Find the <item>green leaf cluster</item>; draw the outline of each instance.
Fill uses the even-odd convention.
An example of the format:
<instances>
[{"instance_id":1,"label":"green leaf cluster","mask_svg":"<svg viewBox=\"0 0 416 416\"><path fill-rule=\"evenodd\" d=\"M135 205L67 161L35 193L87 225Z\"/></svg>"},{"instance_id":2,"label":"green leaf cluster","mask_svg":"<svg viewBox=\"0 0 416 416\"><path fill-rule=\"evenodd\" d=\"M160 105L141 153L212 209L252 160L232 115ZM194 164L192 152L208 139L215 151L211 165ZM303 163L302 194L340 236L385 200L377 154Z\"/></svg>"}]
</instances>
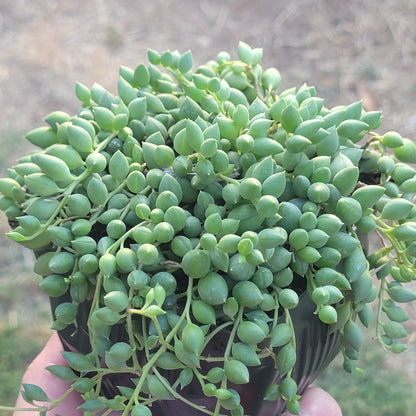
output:
<instances>
[{"instance_id":1,"label":"green leaf cluster","mask_svg":"<svg viewBox=\"0 0 416 416\"><path fill-rule=\"evenodd\" d=\"M416 171L410 164L416 161L416 145L396 132L375 133L381 122L380 112L365 112L360 102L328 109L313 87L306 85L277 92L281 76L276 68L261 68L262 50L240 42L235 60L222 51L217 58L195 68L191 53L148 51L149 64L140 64L134 69L121 66L117 96L97 84L89 88L77 82L76 94L83 106L75 116L56 111L45 118L47 126L36 128L25 136L37 149L9 169L9 177L0 179L0 206L13 227L7 236L38 254L34 270L43 277L40 287L59 302L54 312L53 329L71 328L76 332L86 310L91 353L65 352L64 357L70 368L53 366L48 370L85 396L81 409L91 414L107 408L137 415L150 415L153 401L182 399L181 390L194 380L215 403L208 413L216 416L225 410L236 416L245 414L240 395L233 386L250 382L250 369L272 357L282 380L268 389L265 399L283 399L292 413L300 412L294 370L298 351L291 311L300 306L296 286L302 281L316 308L315 313L330 332L339 331L346 370L352 371L363 341L359 321L368 328L373 317L372 301L377 300L376 335L383 347L397 353L405 350L403 323L409 318L398 304L414 301L416 295L405 285L415 278L416 234ZM133 379L134 388L120 388L120 395L108 400L99 394L103 377L126 372ZM369 254L362 236L375 233L381 237L382 249ZM208 352L218 334L226 338L224 351L216 357ZM30 402L46 399L38 388L25 385L25 398ZM113 328L124 328L124 341L112 337ZM209 371L202 370L207 363L216 363Z\"/></svg>"}]
</instances>

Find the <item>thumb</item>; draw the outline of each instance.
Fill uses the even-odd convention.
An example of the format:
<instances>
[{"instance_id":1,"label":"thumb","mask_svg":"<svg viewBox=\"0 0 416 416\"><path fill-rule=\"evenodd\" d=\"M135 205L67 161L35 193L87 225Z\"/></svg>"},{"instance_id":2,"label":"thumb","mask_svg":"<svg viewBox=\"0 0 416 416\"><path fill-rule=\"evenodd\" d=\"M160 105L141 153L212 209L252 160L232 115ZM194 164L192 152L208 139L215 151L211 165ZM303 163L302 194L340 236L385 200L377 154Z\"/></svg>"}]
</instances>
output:
<instances>
[{"instance_id":1,"label":"thumb","mask_svg":"<svg viewBox=\"0 0 416 416\"><path fill-rule=\"evenodd\" d=\"M300 400L301 410L301 416L342 416L342 412L338 404L333 397L326 392L320 388L316 387L309 387L305 392ZM289 413L285 413L285 416L294 416Z\"/></svg>"}]
</instances>

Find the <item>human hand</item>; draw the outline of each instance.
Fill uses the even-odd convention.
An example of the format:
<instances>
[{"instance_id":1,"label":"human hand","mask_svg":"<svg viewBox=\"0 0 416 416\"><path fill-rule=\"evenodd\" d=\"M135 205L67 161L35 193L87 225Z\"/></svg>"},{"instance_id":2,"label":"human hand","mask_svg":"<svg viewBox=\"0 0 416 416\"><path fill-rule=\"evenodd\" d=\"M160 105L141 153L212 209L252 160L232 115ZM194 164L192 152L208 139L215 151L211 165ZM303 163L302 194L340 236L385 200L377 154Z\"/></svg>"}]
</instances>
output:
<instances>
[{"instance_id":1,"label":"human hand","mask_svg":"<svg viewBox=\"0 0 416 416\"><path fill-rule=\"evenodd\" d=\"M70 387L71 383L62 381L56 378L49 372L45 368L50 365L56 364L61 365L67 365L61 354L62 346L57 333L54 333L40 353L29 366L23 377L22 383L35 384L42 388L51 399L57 399L63 395ZM302 412L302 416L342 416L342 412L337 403L330 395L320 388L309 387L300 400ZM47 412L47 416L54 416L58 414L62 416L82 416L83 412L76 408L83 403L80 393L73 391L52 410ZM20 395L15 405L18 408L28 408L29 406ZM39 412L29 412L25 411L24 413L19 412L15 412L13 416L38 416ZM121 415L121 412L113 412L108 416L116 416ZM285 416L290 416L290 414L285 414Z\"/></svg>"},{"instance_id":2,"label":"human hand","mask_svg":"<svg viewBox=\"0 0 416 416\"><path fill-rule=\"evenodd\" d=\"M34 384L40 387L44 390L48 397L54 400L59 398L71 387L71 382L66 382L58 379L49 372L45 368L51 365L67 365L61 353L62 349L62 344L56 331L48 341L43 349L40 353L28 367L22 379L22 383ZM57 414L63 416L82 416L83 412L75 409L84 402L79 393L73 391L56 407L46 414L49 416L54 416ZM25 408L30 408L30 405L19 394L15 407L20 409ZM27 411L23 412L17 411L12 416L39 416L39 412L35 411L31 412ZM44 403L46 407L49 403Z\"/></svg>"}]
</instances>

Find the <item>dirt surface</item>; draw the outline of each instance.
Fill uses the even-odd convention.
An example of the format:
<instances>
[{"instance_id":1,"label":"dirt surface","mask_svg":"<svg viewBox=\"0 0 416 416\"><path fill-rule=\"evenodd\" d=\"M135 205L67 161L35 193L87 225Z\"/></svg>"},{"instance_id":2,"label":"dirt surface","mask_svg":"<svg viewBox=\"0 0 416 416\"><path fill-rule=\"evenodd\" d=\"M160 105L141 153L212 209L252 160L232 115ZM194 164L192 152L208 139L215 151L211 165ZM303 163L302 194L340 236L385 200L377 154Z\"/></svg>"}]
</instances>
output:
<instances>
[{"instance_id":1,"label":"dirt surface","mask_svg":"<svg viewBox=\"0 0 416 416\"><path fill-rule=\"evenodd\" d=\"M186 0L182 1L154 0L139 1L79 0L63 1L41 0L0 0L0 134L11 130L24 131L42 124L43 117L51 111L59 109L74 113L80 108L74 94L75 80L91 86L95 81L115 93L119 65L133 67L145 61L148 47L160 51L177 49L181 52L192 50L195 64L202 64L216 56L219 51L226 50L235 58L238 41L242 40L254 47L264 47L263 67L274 66L282 73L282 87L299 86L306 82L317 87L318 94L326 99L326 106L345 104L362 99L366 110L382 110L384 114L382 131L395 129L411 139L416 139L416 0ZM21 142L5 143L2 139L1 144L6 144L9 154L0 158L4 166L0 166L2 177L8 164L25 152ZM3 259L11 248L3 235L0 241ZM414 351L406 355L408 373L416 373L408 364L415 355ZM2 275L7 272L8 263L3 263ZM394 359L394 366L400 365L399 359Z\"/></svg>"},{"instance_id":2,"label":"dirt surface","mask_svg":"<svg viewBox=\"0 0 416 416\"><path fill-rule=\"evenodd\" d=\"M385 112L383 129L395 128L405 135L413 136L416 129L415 99L416 95L416 31L415 26L416 0L203 0L167 1L162 0L142 1L74 0L67 2L36 0L0 0L0 131L9 128L27 129L40 124L47 113L58 108L73 112L77 111L78 105L73 93L75 80L88 85L97 82L115 92L119 65L134 67L146 59L147 47L160 51L177 49L182 52L191 49L196 64L202 64L222 50L227 50L235 57L238 41L242 40L255 47L264 47L264 66L276 66L282 73L283 87L299 86L305 82L316 87L328 106L343 104L362 99L367 109L379 109Z\"/></svg>"}]
</instances>

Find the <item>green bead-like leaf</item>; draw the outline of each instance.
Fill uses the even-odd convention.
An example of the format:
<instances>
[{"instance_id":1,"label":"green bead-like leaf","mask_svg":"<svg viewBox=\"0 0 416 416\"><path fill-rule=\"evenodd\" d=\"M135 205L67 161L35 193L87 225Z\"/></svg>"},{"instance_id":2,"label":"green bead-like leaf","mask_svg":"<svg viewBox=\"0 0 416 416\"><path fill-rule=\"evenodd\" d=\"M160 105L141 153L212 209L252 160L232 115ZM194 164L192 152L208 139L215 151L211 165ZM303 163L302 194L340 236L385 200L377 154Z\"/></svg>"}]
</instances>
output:
<instances>
[{"instance_id":1,"label":"green bead-like leaf","mask_svg":"<svg viewBox=\"0 0 416 416\"><path fill-rule=\"evenodd\" d=\"M109 131L111 132L113 129L114 116L113 112L108 109L109 108L101 107L95 107L94 110L94 114L95 120L98 124L102 130Z\"/></svg>"},{"instance_id":2,"label":"green bead-like leaf","mask_svg":"<svg viewBox=\"0 0 416 416\"><path fill-rule=\"evenodd\" d=\"M58 305L55 309L55 316L57 321L66 325L72 323L75 319L77 315L77 308L75 304L68 302L63 302Z\"/></svg>"},{"instance_id":3,"label":"green bead-like leaf","mask_svg":"<svg viewBox=\"0 0 416 416\"><path fill-rule=\"evenodd\" d=\"M60 354L62 354L65 360L71 368L75 369L74 370L86 373L93 370L94 369L94 365L93 364L88 358L81 354L73 352L65 351L64 351Z\"/></svg>"},{"instance_id":4,"label":"green bead-like leaf","mask_svg":"<svg viewBox=\"0 0 416 416\"><path fill-rule=\"evenodd\" d=\"M394 154L401 162L408 163L416 163L416 146L412 140L405 138L403 138L403 144L400 146L393 149Z\"/></svg>"},{"instance_id":5,"label":"green bead-like leaf","mask_svg":"<svg viewBox=\"0 0 416 416\"><path fill-rule=\"evenodd\" d=\"M259 138L254 141L253 149L252 152L258 157L266 157L271 155L275 155L280 153L283 151L283 147L276 141L266 137L262 137L264 138Z\"/></svg>"},{"instance_id":6,"label":"green bead-like leaf","mask_svg":"<svg viewBox=\"0 0 416 416\"><path fill-rule=\"evenodd\" d=\"M44 149L56 143L57 141L57 133L53 128L49 127L39 127L32 130L25 135L25 138L34 145Z\"/></svg>"},{"instance_id":7,"label":"green bead-like leaf","mask_svg":"<svg viewBox=\"0 0 416 416\"><path fill-rule=\"evenodd\" d=\"M173 176L169 174L165 174L162 178L159 184L159 192L168 191L170 191L174 193L179 201L181 201L183 196L183 193L182 188L177 179Z\"/></svg>"},{"instance_id":8,"label":"green bead-like leaf","mask_svg":"<svg viewBox=\"0 0 416 416\"><path fill-rule=\"evenodd\" d=\"M362 207L364 209L372 207L382 196L385 192L385 188L377 185L367 185L364 187L359 188L352 193L352 197L358 201Z\"/></svg>"},{"instance_id":9,"label":"green bead-like leaf","mask_svg":"<svg viewBox=\"0 0 416 416\"><path fill-rule=\"evenodd\" d=\"M130 120L143 120L146 114L147 107L146 98L142 97L138 97L133 100L129 102L128 107Z\"/></svg>"},{"instance_id":10,"label":"green bead-like leaf","mask_svg":"<svg viewBox=\"0 0 416 416\"><path fill-rule=\"evenodd\" d=\"M29 402L38 401L42 402L47 401L47 402L51 401L43 389L36 385L27 383L22 383L23 389L22 393L24 396L25 400Z\"/></svg>"},{"instance_id":11,"label":"green bead-like leaf","mask_svg":"<svg viewBox=\"0 0 416 416\"><path fill-rule=\"evenodd\" d=\"M147 376L147 385L152 396L160 400L173 400L174 398L170 392L165 386L164 383L169 384L169 383L164 377L160 376L160 378L155 375L151 374ZM165 381L164 382L163 384L161 380Z\"/></svg>"},{"instance_id":12,"label":"green bead-like leaf","mask_svg":"<svg viewBox=\"0 0 416 416\"><path fill-rule=\"evenodd\" d=\"M134 85L138 87L145 87L149 84L150 80L150 76L149 71L144 64L139 64L134 71L133 80Z\"/></svg>"},{"instance_id":13,"label":"green bead-like leaf","mask_svg":"<svg viewBox=\"0 0 416 416\"><path fill-rule=\"evenodd\" d=\"M365 254L361 247L357 247L344 261L344 273L350 282L352 282L360 278L367 268L367 262Z\"/></svg>"},{"instance_id":14,"label":"green bead-like leaf","mask_svg":"<svg viewBox=\"0 0 416 416\"><path fill-rule=\"evenodd\" d=\"M182 389L191 383L194 374L191 368L184 368L181 372L179 376L179 378L180 384Z\"/></svg>"},{"instance_id":15,"label":"green bead-like leaf","mask_svg":"<svg viewBox=\"0 0 416 416\"><path fill-rule=\"evenodd\" d=\"M379 138L383 145L389 148L397 148L403 145L403 139L401 135L397 132L393 131L389 131Z\"/></svg>"},{"instance_id":16,"label":"green bead-like leaf","mask_svg":"<svg viewBox=\"0 0 416 416\"><path fill-rule=\"evenodd\" d=\"M203 250L199 250L195 249L185 254L182 260L182 267L184 272L189 276L195 278L200 278L206 275L210 271L210 267L211 263L208 252Z\"/></svg>"},{"instance_id":17,"label":"green bead-like leaf","mask_svg":"<svg viewBox=\"0 0 416 416\"><path fill-rule=\"evenodd\" d=\"M307 138L303 136L296 134L295 134L288 137L285 144L287 149L293 153L297 153L301 152L305 150L311 145L311 141Z\"/></svg>"},{"instance_id":18,"label":"green bead-like leaf","mask_svg":"<svg viewBox=\"0 0 416 416\"><path fill-rule=\"evenodd\" d=\"M180 56L177 65L179 71L184 74L191 70L193 62L192 54L191 51L187 51L187 52Z\"/></svg>"},{"instance_id":19,"label":"green bead-like leaf","mask_svg":"<svg viewBox=\"0 0 416 416\"><path fill-rule=\"evenodd\" d=\"M177 358L184 364L188 367L192 368L196 368L199 367L199 359L198 355L187 350L185 348L182 341L178 339L175 339L174 347L174 351Z\"/></svg>"},{"instance_id":20,"label":"green bead-like leaf","mask_svg":"<svg viewBox=\"0 0 416 416\"><path fill-rule=\"evenodd\" d=\"M292 133L293 133L302 120L299 114L299 112L297 108L291 104L286 107L283 110L281 114L281 122L283 127L287 132Z\"/></svg>"},{"instance_id":21,"label":"green bead-like leaf","mask_svg":"<svg viewBox=\"0 0 416 416\"><path fill-rule=\"evenodd\" d=\"M184 348L189 351L195 354L200 354L204 343L204 336L203 332L200 327L192 323L188 322L183 329L182 334L182 340Z\"/></svg>"},{"instance_id":22,"label":"green bead-like leaf","mask_svg":"<svg viewBox=\"0 0 416 416\"><path fill-rule=\"evenodd\" d=\"M104 297L104 301L105 305L111 309L113 311L117 312L121 312L125 310L128 305L129 301L129 300L126 294L120 291L112 291L105 295Z\"/></svg>"},{"instance_id":23,"label":"green bead-like leaf","mask_svg":"<svg viewBox=\"0 0 416 416\"><path fill-rule=\"evenodd\" d=\"M392 199L386 203L382 210L381 215L382 219L393 220L400 220L406 218L414 207L413 203L407 200L403 199Z\"/></svg>"},{"instance_id":24,"label":"green bead-like leaf","mask_svg":"<svg viewBox=\"0 0 416 416\"><path fill-rule=\"evenodd\" d=\"M198 292L202 300L210 305L221 305L225 303L227 299L228 295L228 287L226 282L222 276L214 272L210 272L198 281Z\"/></svg>"},{"instance_id":25,"label":"green bead-like leaf","mask_svg":"<svg viewBox=\"0 0 416 416\"><path fill-rule=\"evenodd\" d=\"M252 65L254 60L253 51L253 50L249 45L244 42L240 41L238 45L238 58L243 62L248 65Z\"/></svg>"},{"instance_id":26,"label":"green bead-like leaf","mask_svg":"<svg viewBox=\"0 0 416 416\"><path fill-rule=\"evenodd\" d=\"M270 346L273 347L279 347L287 344L291 340L293 336L293 332L290 326L291 325L289 325L285 323L281 323L272 329L271 336Z\"/></svg>"},{"instance_id":27,"label":"green bead-like leaf","mask_svg":"<svg viewBox=\"0 0 416 416\"><path fill-rule=\"evenodd\" d=\"M87 188L87 193L88 197L91 201L93 203L97 205L102 205L106 202L108 195L108 191L105 185L99 176L93 176L88 183Z\"/></svg>"},{"instance_id":28,"label":"green bead-like leaf","mask_svg":"<svg viewBox=\"0 0 416 416\"><path fill-rule=\"evenodd\" d=\"M341 194L342 195L346 196L352 192L357 184L359 176L359 169L355 166L351 167L347 167L338 172L333 179L333 185L337 187Z\"/></svg>"},{"instance_id":29,"label":"green bead-like leaf","mask_svg":"<svg viewBox=\"0 0 416 416\"><path fill-rule=\"evenodd\" d=\"M210 305L201 300L194 300L191 305L192 309L192 313L197 321L203 324L216 324L216 315L215 310L212 305Z\"/></svg>"},{"instance_id":30,"label":"green bead-like leaf","mask_svg":"<svg viewBox=\"0 0 416 416\"><path fill-rule=\"evenodd\" d=\"M61 365L51 365L45 368L47 370L57 378L60 380L65 381L74 381L78 379L78 376L69 368L65 366Z\"/></svg>"},{"instance_id":31,"label":"green bead-like leaf","mask_svg":"<svg viewBox=\"0 0 416 416\"><path fill-rule=\"evenodd\" d=\"M67 291L68 287L68 283L62 276L53 274L48 276L47 276L41 281L39 285L44 291L48 295L52 297L58 297L63 295Z\"/></svg>"},{"instance_id":32,"label":"green bead-like leaf","mask_svg":"<svg viewBox=\"0 0 416 416\"><path fill-rule=\"evenodd\" d=\"M87 401L77 408L81 410L90 413L95 413L105 408L106 404L104 400L100 398L96 398L98 399L92 399Z\"/></svg>"},{"instance_id":33,"label":"green bead-like leaf","mask_svg":"<svg viewBox=\"0 0 416 416\"><path fill-rule=\"evenodd\" d=\"M259 358L254 348L250 345L243 343L234 343L232 347L232 354L235 359L240 361L247 366L257 366L261 363Z\"/></svg>"},{"instance_id":34,"label":"green bead-like leaf","mask_svg":"<svg viewBox=\"0 0 416 416\"><path fill-rule=\"evenodd\" d=\"M347 345L351 346L354 350L359 351L361 347L362 341L362 334L361 330L356 323L351 320L350 320L345 324L342 337L343 341L347 343Z\"/></svg>"},{"instance_id":35,"label":"green bead-like leaf","mask_svg":"<svg viewBox=\"0 0 416 416\"><path fill-rule=\"evenodd\" d=\"M83 84L79 82L76 82L75 92L76 96L83 104L87 105L90 103L91 95L89 88L87 87Z\"/></svg>"},{"instance_id":36,"label":"green bead-like leaf","mask_svg":"<svg viewBox=\"0 0 416 416\"><path fill-rule=\"evenodd\" d=\"M387 336L392 339L397 339L404 338L408 336L407 332L401 324L397 322L391 321L392 322L387 322L383 324L383 328Z\"/></svg>"},{"instance_id":37,"label":"green bead-like leaf","mask_svg":"<svg viewBox=\"0 0 416 416\"><path fill-rule=\"evenodd\" d=\"M222 137L232 140L236 140L239 134L239 130L233 120L226 117L218 117L217 120L218 125Z\"/></svg>"},{"instance_id":38,"label":"green bead-like leaf","mask_svg":"<svg viewBox=\"0 0 416 416\"><path fill-rule=\"evenodd\" d=\"M123 129L127 126L129 118L130 117L126 114L122 113L121 114L117 114L114 118L113 123L112 130L119 133L120 135L123 134Z\"/></svg>"},{"instance_id":39,"label":"green bead-like leaf","mask_svg":"<svg viewBox=\"0 0 416 416\"><path fill-rule=\"evenodd\" d=\"M67 165L70 170L72 170L84 165L84 162L78 151L70 145L62 144L53 144L53 145L45 149L45 153L49 155L54 156L62 160Z\"/></svg>"},{"instance_id":40,"label":"green bead-like leaf","mask_svg":"<svg viewBox=\"0 0 416 416\"><path fill-rule=\"evenodd\" d=\"M407 303L416 300L416 294L410 289L401 285L395 285L397 286L392 286L388 291L389 296L395 301L399 303Z\"/></svg>"},{"instance_id":41,"label":"green bead-like leaf","mask_svg":"<svg viewBox=\"0 0 416 416\"><path fill-rule=\"evenodd\" d=\"M105 253L99 260L99 267L104 276L112 276L115 272L117 268L117 265L116 258L113 254L109 253Z\"/></svg>"},{"instance_id":42,"label":"green bead-like leaf","mask_svg":"<svg viewBox=\"0 0 416 416\"><path fill-rule=\"evenodd\" d=\"M69 168L65 162L59 158L51 155L39 153L32 155L31 160L40 167L45 174L55 181L69 181L71 178L71 174Z\"/></svg>"},{"instance_id":43,"label":"green bead-like leaf","mask_svg":"<svg viewBox=\"0 0 416 416\"><path fill-rule=\"evenodd\" d=\"M345 137L349 139L354 143L358 142L368 131L369 127L368 124L360 120L348 119L341 122L337 129L338 135Z\"/></svg>"},{"instance_id":44,"label":"green bead-like leaf","mask_svg":"<svg viewBox=\"0 0 416 416\"><path fill-rule=\"evenodd\" d=\"M74 389L76 391L80 393L87 393L93 389L94 385L93 381L89 378L80 378L72 384L72 386Z\"/></svg>"},{"instance_id":45,"label":"green bead-like leaf","mask_svg":"<svg viewBox=\"0 0 416 416\"><path fill-rule=\"evenodd\" d=\"M52 242L57 246L62 247L70 246L73 239L73 236L71 232L68 228L60 226L50 226L47 230Z\"/></svg>"},{"instance_id":46,"label":"green bead-like leaf","mask_svg":"<svg viewBox=\"0 0 416 416\"><path fill-rule=\"evenodd\" d=\"M324 305L324 306L320 308L318 313L319 319L323 322L327 324L332 324L338 323L338 318L336 309L333 306L329 305Z\"/></svg>"},{"instance_id":47,"label":"green bead-like leaf","mask_svg":"<svg viewBox=\"0 0 416 416\"><path fill-rule=\"evenodd\" d=\"M249 382L249 372L245 364L240 361L236 360L227 360L224 365L225 374L229 381L235 384L245 384Z\"/></svg>"},{"instance_id":48,"label":"green bead-like leaf","mask_svg":"<svg viewBox=\"0 0 416 416\"><path fill-rule=\"evenodd\" d=\"M191 154L193 153L193 149L188 141L187 131L186 128L184 128L176 134L173 141L173 146L175 150L178 154L186 156Z\"/></svg>"},{"instance_id":49,"label":"green bead-like leaf","mask_svg":"<svg viewBox=\"0 0 416 416\"><path fill-rule=\"evenodd\" d=\"M168 352L164 352L157 361L157 366L163 369L168 370L173 370L180 369L184 368L184 364L181 363L176 357L173 353Z\"/></svg>"},{"instance_id":50,"label":"green bead-like leaf","mask_svg":"<svg viewBox=\"0 0 416 416\"><path fill-rule=\"evenodd\" d=\"M197 152L199 151L202 143L204 139L202 130L201 129L195 122L191 120L187 120L186 129L186 137L187 141L193 150Z\"/></svg>"},{"instance_id":51,"label":"green bead-like leaf","mask_svg":"<svg viewBox=\"0 0 416 416\"><path fill-rule=\"evenodd\" d=\"M140 193L146 186L147 185L145 176L139 171L132 171L127 177L126 184L128 189L132 192L136 194Z\"/></svg>"},{"instance_id":52,"label":"green bead-like leaf","mask_svg":"<svg viewBox=\"0 0 416 416\"><path fill-rule=\"evenodd\" d=\"M112 177L117 180L122 180L126 178L129 173L129 164L124 154L119 150L113 154L109 162L109 172Z\"/></svg>"},{"instance_id":53,"label":"green bead-like leaf","mask_svg":"<svg viewBox=\"0 0 416 416\"><path fill-rule=\"evenodd\" d=\"M229 297L223 305L223 312L232 319L237 313L239 309L239 306L237 300L233 297Z\"/></svg>"},{"instance_id":54,"label":"green bead-like leaf","mask_svg":"<svg viewBox=\"0 0 416 416\"><path fill-rule=\"evenodd\" d=\"M293 290L289 288L284 288L279 294L279 302L282 307L288 309L292 309L297 306L299 302L299 298L296 292Z\"/></svg>"},{"instance_id":55,"label":"green bead-like leaf","mask_svg":"<svg viewBox=\"0 0 416 416\"><path fill-rule=\"evenodd\" d=\"M42 196L51 196L57 194L61 192L61 188L50 178L46 175L42 173L34 173L23 177L26 185L32 193Z\"/></svg>"},{"instance_id":56,"label":"green bead-like leaf","mask_svg":"<svg viewBox=\"0 0 416 416\"><path fill-rule=\"evenodd\" d=\"M362 215L362 207L356 199L349 197L343 197L338 200L336 207L336 214L346 225L350 225L358 222Z\"/></svg>"},{"instance_id":57,"label":"green bead-like leaf","mask_svg":"<svg viewBox=\"0 0 416 416\"><path fill-rule=\"evenodd\" d=\"M268 68L263 72L262 77L262 83L265 88L269 90L273 90L277 88L280 84L281 80L281 76L279 71L277 69L273 68Z\"/></svg>"},{"instance_id":58,"label":"green bead-like leaf","mask_svg":"<svg viewBox=\"0 0 416 416\"><path fill-rule=\"evenodd\" d=\"M245 128L247 125L249 121L249 113L247 107L239 103L236 107L232 116L234 123L241 129Z\"/></svg>"},{"instance_id":59,"label":"green bead-like leaf","mask_svg":"<svg viewBox=\"0 0 416 416\"><path fill-rule=\"evenodd\" d=\"M259 343L264 340L266 335L261 327L255 323L250 321L244 321L239 324L237 331L237 334L241 341L245 343L254 345Z\"/></svg>"},{"instance_id":60,"label":"green bead-like leaf","mask_svg":"<svg viewBox=\"0 0 416 416\"><path fill-rule=\"evenodd\" d=\"M2 193L6 198L10 198L13 199L13 191L15 188L20 189L21 187L19 183L13 179L11 178L0 178L0 193ZM35 173L31 173L31 175L36 175L40 173L38 172L33 172Z\"/></svg>"},{"instance_id":61,"label":"green bead-like leaf","mask_svg":"<svg viewBox=\"0 0 416 416\"><path fill-rule=\"evenodd\" d=\"M263 300L263 296L258 288L253 282L249 281L239 281L234 287L232 291L233 296L237 301L240 306L249 307L253 307L259 305Z\"/></svg>"},{"instance_id":62,"label":"green bead-like leaf","mask_svg":"<svg viewBox=\"0 0 416 416\"><path fill-rule=\"evenodd\" d=\"M292 344L288 343L280 349L277 355L276 360L278 369L281 376L285 376L289 371L291 371L296 361L296 352Z\"/></svg>"},{"instance_id":63,"label":"green bead-like leaf","mask_svg":"<svg viewBox=\"0 0 416 416\"><path fill-rule=\"evenodd\" d=\"M68 140L71 146L79 152L84 153L91 153L93 149L92 139L89 133L83 128L79 126L74 125L70 125L67 129Z\"/></svg>"}]
</instances>

